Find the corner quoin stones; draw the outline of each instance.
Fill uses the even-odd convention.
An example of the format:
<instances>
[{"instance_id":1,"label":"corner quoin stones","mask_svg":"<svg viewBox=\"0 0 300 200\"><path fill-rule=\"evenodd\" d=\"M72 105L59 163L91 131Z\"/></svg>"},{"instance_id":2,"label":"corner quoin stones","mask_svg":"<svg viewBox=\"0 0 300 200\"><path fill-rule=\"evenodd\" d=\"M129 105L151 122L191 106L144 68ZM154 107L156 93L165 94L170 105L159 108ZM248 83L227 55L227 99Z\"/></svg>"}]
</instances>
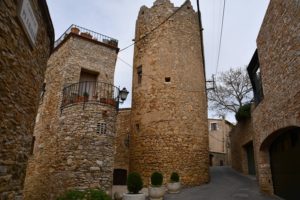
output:
<instances>
[{"instance_id":1,"label":"corner quoin stones","mask_svg":"<svg viewBox=\"0 0 300 200\"><path fill-rule=\"evenodd\" d=\"M168 0L156 0L151 8L141 7L136 24L136 32L135 41L140 41L135 45L134 54L133 81L133 100L131 116L130 155L130 171L135 171L141 174L145 184L149 184L150 175L155 171L163 172L166 182L173 171L178 172L181 178L181 182L186 186L200 185L209 181L207 104L205 86L205 79L201 45L201 37L197 13L193 9L189 0L179 10ZM148 34L152 29L156 27L174 12L177 12L156 30Z\"/></svg>"},{"instance_id":2,"label":"corner quoin stones","mask_svg":"<svg viewBox=\"0 0 300 200\"><path fill-rule=\"evenodd\" d=\"M0 199L14 199L22 196L23 185L28 158L31 152L32 140L34 121L38 107L38 103L48 59L52 49L54 41L54 32L46 1L42 0L18 1L4 0L0 2L0 146ZM27 21L28 24L22 25L25 15L21 19L22 12L28 13L28 8L32 16ZM33 41L30 39L27 31L31 26L33 22L35 25ZM23 7L20 5L24 3Z\"/></svg>"}]
</instances>

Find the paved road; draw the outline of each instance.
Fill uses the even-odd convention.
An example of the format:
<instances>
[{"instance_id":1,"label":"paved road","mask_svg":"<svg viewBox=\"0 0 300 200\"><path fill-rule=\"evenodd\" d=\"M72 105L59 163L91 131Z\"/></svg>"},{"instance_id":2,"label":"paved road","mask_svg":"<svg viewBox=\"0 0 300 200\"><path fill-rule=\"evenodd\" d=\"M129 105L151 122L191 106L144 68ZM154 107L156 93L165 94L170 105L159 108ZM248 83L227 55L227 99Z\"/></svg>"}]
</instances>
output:
<instances>
[{"instance_id":1,"label":"paved road","mask_svg":"<svg viewBox=\"0 0 300 200\"><path fill-rule=\"evenodd\" d=\"M211 173L211 181L209 184L182 190L180 194L166 194L164 200L279 200L276 198L267 196L261 193L260 192L257 184L254 178L248 177L240 174L228 167L213 167L210 169Z\"/></svg>"}]
</instances>

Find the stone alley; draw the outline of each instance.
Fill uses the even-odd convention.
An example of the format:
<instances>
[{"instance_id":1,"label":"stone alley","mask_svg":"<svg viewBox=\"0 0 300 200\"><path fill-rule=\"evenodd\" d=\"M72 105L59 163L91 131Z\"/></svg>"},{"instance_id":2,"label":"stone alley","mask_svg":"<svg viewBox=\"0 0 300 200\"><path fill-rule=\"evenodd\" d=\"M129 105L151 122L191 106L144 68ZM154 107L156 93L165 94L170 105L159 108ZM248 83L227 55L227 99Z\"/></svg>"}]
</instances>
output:
<instances>
[{"instance_id":1,"label":"stone alley","mask_svg":"<svg viewBox=\"0 0 300 200\"><path fill-rule=\"evenodd\" d=\"M169 194L165 196L165 200L273 200L280 199L273 197L267 196L261 193L258 186L254 176L245 176L238 173L228 167L221 167L217 166L215 167L211 167L210 170L211 180L209 184L191 188L183 189L180 194L175 195L173 194Z\"/></svg>"}]
</instances>

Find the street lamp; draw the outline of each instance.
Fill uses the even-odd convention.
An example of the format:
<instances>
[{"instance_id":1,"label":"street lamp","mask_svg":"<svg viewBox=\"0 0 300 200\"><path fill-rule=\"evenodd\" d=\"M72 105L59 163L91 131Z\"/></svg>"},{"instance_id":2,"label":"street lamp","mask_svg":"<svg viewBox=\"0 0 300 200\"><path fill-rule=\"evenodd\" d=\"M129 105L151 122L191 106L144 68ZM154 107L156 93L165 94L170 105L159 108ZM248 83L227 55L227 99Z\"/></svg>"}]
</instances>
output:
<instances>
[{"instance_id":1,"label":"street lamp","mask_svg":"<svg viewBox=\"0 0 300 200\"><path fill-rule=\"evenodd\" d=\"M122 103L126 100L127 96L129 94L129 90L128 92L127 89L124 87L123 89L119 91L120 104L121 103Z\"/></svg>"}]
</instances>

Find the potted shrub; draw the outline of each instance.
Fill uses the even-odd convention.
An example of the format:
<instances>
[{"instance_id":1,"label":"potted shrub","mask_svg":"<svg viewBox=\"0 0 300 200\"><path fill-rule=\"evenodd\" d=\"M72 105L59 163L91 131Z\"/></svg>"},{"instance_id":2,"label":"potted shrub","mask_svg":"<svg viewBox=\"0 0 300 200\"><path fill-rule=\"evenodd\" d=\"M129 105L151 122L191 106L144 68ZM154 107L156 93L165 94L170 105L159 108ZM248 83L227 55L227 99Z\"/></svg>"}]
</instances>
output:
<instances>
[{"instance_id":1,"label":"potted shrub","mask_svg":"<svg viewBox=\"0 0 300 200\"><path fill-rule=\"evenodd\" d=\"M84 95L84 100L85 102L88 101L89 97L89 93L88 92L84 92L83 97Z\"/></svg>"},{"instance_id":2,"label":"potted shrub","mask_svg":"<svg viewBox=\"0 0 300 200\"><path fill-rule=\"evenodd\" d=\"M105 103L106 104L107 103L107 99L105 98L100 98L100 103Z\"/></svg>"},{"instance_id":3,"label":"potted shrub","mask_svg":"<svg viewBox=\"0 0 300 200\"><path fill-rule=\"evenodd\" d=\"M81 32L81 34L80 35L86 38L92 39L92 35L88 32Z\"/></svg>"},{"instance_id":4,"label":"potted shrub","mask_svg":"<svg viewBox=\"0 0 300 200\"><path fill-rule=\"evenodd\" d=\"M107 104L114 106L116 105L116 103L114 99L110 98L107 99Z\"/></svg>"},{"instance_id":5,"label":"potted shrub","mask_svg":"<svg viewBox=\"0 0 300 200\"><path fill-rule=\"evenodd\" d=\"M171 174L170 181L167 185L168 192L171 193L179 193L180 191L181 183L180 185L179 177L178 173L174 172Z\"/></svg>"},{"instance_id":6,"label":"potted shrub","mask_svg":"<svg viewBox=\"0 0 300 200\"><path fill-rule=\"evenodd\" d=\"M127 188L129 192L130 193L124 193L123 196L123 200L145 200L145 194L139 192L143 187L143 182L141 177L138 173L134 172L133 172L129 174L127 178Z\"/></svg>"},{"instance_id":7,"label":"potted shrub","mask_svg":"<svg viewBox=\"0 0 300 200\"><path fill-rule=\"evenodd\" d=\"M151 176L151 185L149 187L149 192L150 200L163 200L163 198L165 191L165 187L162 185L163 181L163 176L162 174L158 172L154 172Z\"/></svg>"}]
</instances>

